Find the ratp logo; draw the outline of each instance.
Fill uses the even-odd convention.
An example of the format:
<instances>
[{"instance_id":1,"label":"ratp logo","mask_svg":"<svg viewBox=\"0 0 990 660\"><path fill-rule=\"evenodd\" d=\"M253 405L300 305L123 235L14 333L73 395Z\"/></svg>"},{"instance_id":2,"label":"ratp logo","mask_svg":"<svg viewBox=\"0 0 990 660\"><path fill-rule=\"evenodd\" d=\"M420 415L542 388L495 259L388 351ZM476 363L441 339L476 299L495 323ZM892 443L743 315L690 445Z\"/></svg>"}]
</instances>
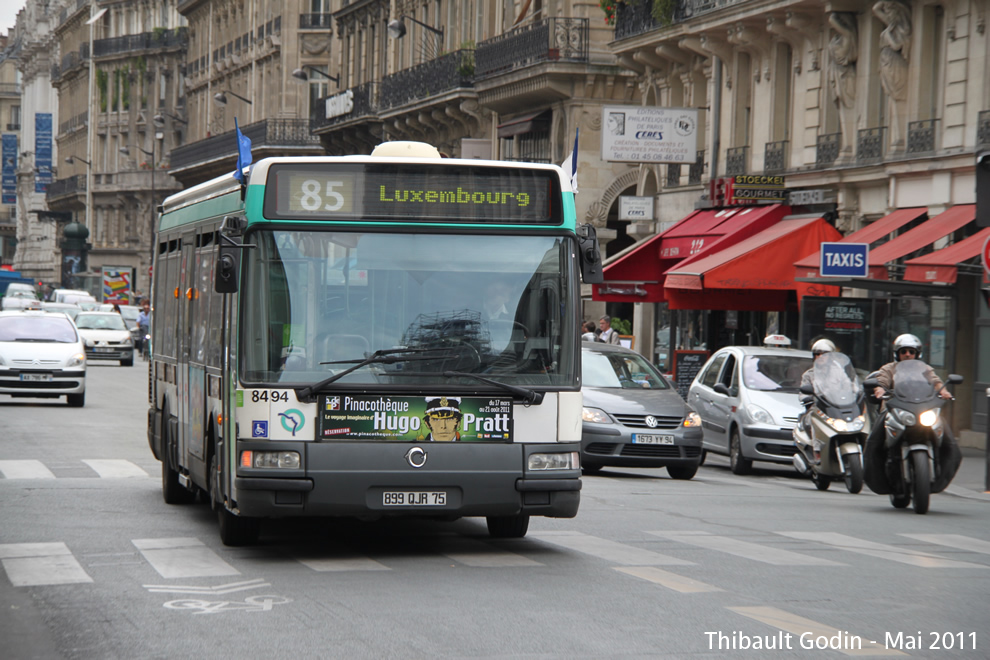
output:
<instances>
[{"instance_id":1,"label":"ratp logo","mask_svg":"<svg viewBox=\"0 0 990 660\"><path fill-rule=\"evenodd\" d=\"M302 412L296 409L291 409L284 412L278 412L281 422L282 428L290 432L293 436L304 427L305 422L305 418Z\"/></svg>"}]
</instances>

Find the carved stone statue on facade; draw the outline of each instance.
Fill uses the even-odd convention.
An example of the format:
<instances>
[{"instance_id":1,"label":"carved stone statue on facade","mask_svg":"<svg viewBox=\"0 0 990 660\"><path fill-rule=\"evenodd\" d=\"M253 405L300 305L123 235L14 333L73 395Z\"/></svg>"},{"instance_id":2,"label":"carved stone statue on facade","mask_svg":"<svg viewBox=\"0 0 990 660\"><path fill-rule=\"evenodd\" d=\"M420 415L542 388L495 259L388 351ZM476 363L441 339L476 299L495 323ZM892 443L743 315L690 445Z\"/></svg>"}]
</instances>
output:
<instances>
[{"instance_id":1,"label":"carved stone statue on facade","mask_svg":"<svg viewBox=\"0 0 990 660\"><path fill-rule=\"evenodd\" d=\"M891 111L889 122L890 144L896 150L904 147L904 123L906 119L906 111L908 68L912 31L910 6L900 0L881 0L873 5L873 14L886 25L880 36L881 48L879 58L881 83L890 103Z\"/></svg>"},{"instance_id":2,"label":"carved stone statue on facade","mask_svg":"<svg viewBox=\"0 0 990 660\"><path fill-rule=\"evenodd\" d=\"M858 48L858 27L856 14L852 12L830 12L827 18L833 32L828 44L829 58L829 80L839 114L841 133L840 159L849 158L853 155L855 142L855 107Z\"/></svg>"}]
</instances>

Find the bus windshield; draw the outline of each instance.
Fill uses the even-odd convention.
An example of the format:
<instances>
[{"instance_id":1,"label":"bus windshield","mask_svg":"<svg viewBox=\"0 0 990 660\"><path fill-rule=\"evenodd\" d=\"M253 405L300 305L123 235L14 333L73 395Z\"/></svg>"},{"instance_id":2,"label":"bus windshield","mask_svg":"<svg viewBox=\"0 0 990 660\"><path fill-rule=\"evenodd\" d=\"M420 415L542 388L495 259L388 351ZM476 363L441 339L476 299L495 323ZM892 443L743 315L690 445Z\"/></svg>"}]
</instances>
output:
<instances>
[{"instance_id":1,"label":"bus windshield","mask_svg":"<svg viewBox=\"0 0 990 660\"><path fill-rule=\"evenodd\" d=\"M249 233L244 241L257 247L245 249L241 292L239 366L244 383L295 386L311 384L353 367L376 351L403 349L392 363L370 363L338 379L337 384L421 387L426 382L478 387L472 378L444 376L445 371L468 373L516 385L569 385L577 382L576 313L564 303L572 298L577 274L569 259L574 247L564 235L517 235L340 231L265 229Z\"/></svg>"}]
</instances>

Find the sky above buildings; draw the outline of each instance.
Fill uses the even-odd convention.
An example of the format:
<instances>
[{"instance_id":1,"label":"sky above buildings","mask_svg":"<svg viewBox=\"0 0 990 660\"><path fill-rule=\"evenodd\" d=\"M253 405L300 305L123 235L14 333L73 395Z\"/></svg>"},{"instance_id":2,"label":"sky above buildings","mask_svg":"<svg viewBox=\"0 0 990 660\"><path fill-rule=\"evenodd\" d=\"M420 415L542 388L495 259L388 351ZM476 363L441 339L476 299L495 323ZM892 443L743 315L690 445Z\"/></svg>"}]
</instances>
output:
<instances>
[{"instance_id":1,"label":"sky above buildings","mask_svg":"<svg viewBox=\"0 0 990 660\"><path fill-rule=\"evenodd\" d=\"M0 0L0 35L6 35L10 29L14 27L16 21L17 13L26 5L23 0Z\"/></svg>"}]
</instances>

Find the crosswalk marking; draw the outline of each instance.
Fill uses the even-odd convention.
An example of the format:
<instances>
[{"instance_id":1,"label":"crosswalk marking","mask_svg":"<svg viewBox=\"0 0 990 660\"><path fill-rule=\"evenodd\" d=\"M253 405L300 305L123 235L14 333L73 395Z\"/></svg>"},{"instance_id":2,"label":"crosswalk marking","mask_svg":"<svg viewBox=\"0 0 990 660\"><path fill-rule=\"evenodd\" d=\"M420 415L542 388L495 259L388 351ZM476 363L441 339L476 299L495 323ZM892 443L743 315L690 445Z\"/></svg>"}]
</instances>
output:
<instances>
[{"instance_id":1,"label":"crosswalk marking","mask_svg":"<svg viewBox=\"0 0 990 660\"><path fill-rule=\"evenodd\" d=\"M240 575L239 571L222 559L195 537L176 537L174 538L134 539L132 543L159 574L166 578L202 577Z\"/></svg>"},{"instance_id":2,"label":"crosswalk marking","mask_svg":"<svg viewBox=\"0 0 990 660\"><path fill-rule=\"evenodd\" d=\"M54 479L55 475L40 461L36 460L0 460L0 473L2 473L5 479Z\"/></svg>"},{"instance_id":3,"label":"crosswalk marking","mask_svg":"<svg viewBox=\"0 0 990 660\"><path fill-rule=\"evenodd\" d=\"M655 583L681 593L696 593L719 592L724 590L717 587L651 566L635 566L631 567L612 567L617 571Z\"/></svg>"},{"instance_id":4,"label":"crosswalk marking","mask_svg":"<svg viewBox=\"0 0 990 660\"><path fill-rule=\"evenodd\" d=\"M547 532L532 533L528 535L543 541L597 557L618 564L630 566L685 565L693 565L694 563L652 551L577 532Z\"/></svg>"},{"instance_id":5,"label":"crosswalk marking","mask_svg":"<svg viewBox=\"0 0 990 660\"><path fill-rule=\"evenodd\" d=\"M977 539L961 535L951 534L901 534L899 535L937 545L941 545L967 551L985 554L990 554L990 542Z\"/></svg>"},{"instance_id":6,"label":"crosswalk marking","mask_svg":"<svg viewBox=\"0 0 990 660\"><path fill-rule=\"evenodd\" d=\"M11 583L14 587L53 585L79 583L88 583L93 581L74 557L64 543L23 543L21 544L0 544L0 561Z\"/></svg>"},{"instance_id":7,"label":"crosswalk marking","mask_svg":"<svg viewBox=\"0 0 990 660\"><path fill-rule=\"evenodd\" d=\"M793 538L818 542L833 546L856 553L925 568L989 568L978 564L947 559L938 555L910 550L902 547L867 541L843 534L826 532L776 532L781 535Z\"/></svg>"},{"instance_id":8,"label":"crosswalk marking","mask_svg":"<svg viewBox=\"0 0 990 660\"><path fill-rule=\"evenodd\" d=\"M148 477L149 475L142 469L135 464L129 461L121 459L83 459L83 462L93 469L102 478L125 478Z\"/></svg>"},{"instance_id":9,"label":"crosswalk marking","mask_svg":"<svg viewBox=\"0 0 990 660\"><path fill-rule=\"evenodd\" d=\"M728 607L728 609L749 618L792 634L796 638L791 641L791 649L800 650L801 637L810 635L812 644L817 637L833 638L839 637L835 648L830 649L851 656L904 656L908 654L892 649L887 649L882 645L857 635L769 606L758 606L756 607ZM857 644L851 637L859 637L862 644ZM848 645L854 648L842 648Z\"/></svg>"},{"instance_id":10,"label":"crosswalk marking","mask_svg":"<svg viewBox=\"0 0 990 660\"><path fill-rule=\"evenodd\" d=\"M304 556L297 556L296 560L300 563L317 572L375 571L391 571L388 567L368 557L357 556L318 557Z\"/></svg>"},{"instance_id":11,"label":"crosswalk marking","mask_svg":"<svg viewBox=\"0 0 990 660\"><path fill-rule=\"evenodd\" d=\"M512 552L502 550L482 541L463 538L452 538L449 543L445 543L444 548L453 550L442 553L451 559L467 566L485 568L500 568L541 566L541 563Z\"/></svg>"},{"instance_id":12,"label":"crosswalk marking","mask_svg":"<svg viewBox=\"0 0 990 660\"><path fill-rule=\"evenodd\" d=\"M715 550L752 560L774 565L813 566L840 566L844 564L830 560L797 553L786 550L748 542L725 536L712 535L705 532L674 532L648 531L649 534L708 549Z\"/></svg>"}]
</instances>

